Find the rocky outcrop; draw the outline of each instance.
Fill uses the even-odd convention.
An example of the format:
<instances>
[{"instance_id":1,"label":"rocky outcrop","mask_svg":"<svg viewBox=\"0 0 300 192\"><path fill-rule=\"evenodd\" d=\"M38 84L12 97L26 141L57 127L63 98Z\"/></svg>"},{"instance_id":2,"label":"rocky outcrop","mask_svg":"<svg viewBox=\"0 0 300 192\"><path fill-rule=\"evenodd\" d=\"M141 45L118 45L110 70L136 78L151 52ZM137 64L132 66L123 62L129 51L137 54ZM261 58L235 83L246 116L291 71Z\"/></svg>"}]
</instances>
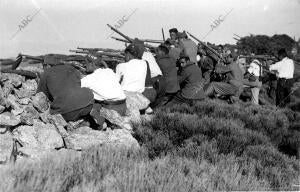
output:
<instances>
[{"instance_id":1,"label":"rocky outcrop","mask_svg":"<svg viewBox=\"0 0 300 192\"><path fill-rule=\"evenodd\" d=\"M37 88L37 84L35 80L25 78L19 75L6 73L0 74L0 164L22 159L39 159L48 154L57 154L72 150L73 151L80 151L94 145L109 145L127 147L139 147L138 143L131 134L132 129L129 118L122 117L116 112L102 107L98 113L104 117L113 124L117 125L117 129L112 130L109 126L105 131L94 130L89 127L74 127L75 122L71 122L67 123L61 115L53 115L49 114L50 104L44 93L36 93ZM131 94L128 105L138 111L146 105L148 105L147 100L143 100L143 97L139 97L140 95ZM136 105L132 104L137 100L140 102Z\"/></svg>"}]
</instances>

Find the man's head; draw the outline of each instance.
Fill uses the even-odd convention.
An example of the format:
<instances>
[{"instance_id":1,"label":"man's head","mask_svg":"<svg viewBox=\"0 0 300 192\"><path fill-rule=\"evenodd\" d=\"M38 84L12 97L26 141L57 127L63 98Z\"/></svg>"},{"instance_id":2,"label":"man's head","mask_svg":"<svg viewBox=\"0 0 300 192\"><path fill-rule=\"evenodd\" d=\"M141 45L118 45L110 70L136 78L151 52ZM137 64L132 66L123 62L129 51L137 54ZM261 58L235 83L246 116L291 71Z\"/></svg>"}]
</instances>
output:
<instances>
[{"instance_id":1,"label":"man's head","mask_svg":"<svg viewBox=\"0 0 300 192\"><path fill-rule=\"evenodd\" d=\"M169 32L171 40L176 40L177 38L178 31L177 28L173 28L169 30Z\"/></svg>"},{"instance_id":2,"label":"man's head","mask_svg":"<svg viewBox=\"0 0 300 192\"><path fill-rule=\"evenodd\" d=\"M181 55L179 59L180 66L183 68L187 66L190 60L190 58L186 55Z\"/></svg>"},{"instance_id":3,"label":"man's head","mask_svg":"<svg viewBox=\"0 0 300 192\"><path fill-rule=\"evenodd\" d=\"M158 48L158 55L159 55L163 56L168 54L169 52L169 50L167 46L165 45L160 45Z\"/></svg>"},{"instance_id":4,"label":"man's head","mask_svg":"<svg viewBox=\"0 0 300 192\"><path fill-rule=\"evenodd\" d=\"M218 51L219 53L223 53L223 51L224 47L221 45L218 46Z\"/></svg>"},{"instance_id":5,"label":"man's head","mask_svg":"<svg viewBox=\"0 0 300 192\"><path fill-rule=\"evenodd\" d=\"M279 50L278 53L278 58L281 60L286 57L287 57L287 53L285 49L283 48Z\"/></svg>"},{"instance_id":6,"label":"man's head","mask_svg":"<svg viewBox=\"0 0 300 192\"><path fill-rule=\"evenodd\" d=\"M125 52L125 61L127 62L133 59L137 59L138 55L138 49L135 45L131 44L128 46L127 46L124 52Z\"/></svg>"}]
</instances>

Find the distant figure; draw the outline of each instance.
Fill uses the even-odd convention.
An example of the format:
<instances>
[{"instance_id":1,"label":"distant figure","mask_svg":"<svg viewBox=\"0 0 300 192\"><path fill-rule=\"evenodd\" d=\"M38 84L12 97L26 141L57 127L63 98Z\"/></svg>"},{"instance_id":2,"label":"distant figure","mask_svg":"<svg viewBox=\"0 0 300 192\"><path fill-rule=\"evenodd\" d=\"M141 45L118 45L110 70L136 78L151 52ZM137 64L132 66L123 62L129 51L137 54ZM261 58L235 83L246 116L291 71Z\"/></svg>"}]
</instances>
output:
<instances>
[{"instance_id":1,"label":"distant figure","mask_svg":"<svg viewBox=\"0 0 300 192\"><path fill-rule=\"evenodd\" d=\"M197 64L197 57L198 47L196 43L187 37L186 33L184 32L182 33L178 33L178 40L179 46L183 52L183 54L187 55L190 59L190 62Z\"/></svg>"},{"instance_id":2,"label":"distant figure","mask_svg":"<svg viewBox=\"0 0 300 192\"><path fill-rule=\"evenodd\" d=\"M280 60L280 61L272 65L270 65L270 71L277 71L277 75L278 79L277 81L276 98L276 105L281 107L285 107L290 101L290 97L291 89L293 85L294 68L295 68L293 60L288 58L287 53L285 49L280 49L278 52L278 56Z\"/></svg>"},{"instance_id":3,"label":"distant figure","mask_svg":"<svg viewBox=\"0 0 300 192\"><path fill-rule=\"evenodd\" d=\"M251 89L251 102L254 104L259 105L259 95L260 89L262 85L260 78L262 75L262 70L261 63L256 59L251 62L249 67L247 71L252 76L249 78L249 82L243 83L246 85L250 87Z\"/></svg>"},{"instance_id":4,"label":"distant figure","mask_svg":"<svg viewBox=\"0 0 300 192\"><path fill-rule=\"evenodd\" d=\"M171 43L175 42L177 40L177 36L178 32L177 28L171 28L169 31Z\"/></svg>"},{"instance_id":5,"label":"distant figure","mask_svg":"<svg viewBox=\"0 0 300 192\"><path fill-rule=\"evenodd\" d=\"M157 98L156 104L159 105L163 105L173 97L174 97L179 90L180 88L178 80L177 72L176 63L175 59L169 56L169 52L168 48L164 45L160 45L158 48L157 58L157 62L163 74L164 88L163 92L159 94L160 98Z\"/></svg>"},{"instance_id":6,"label":"distant figure","mask_svg":"<svg viewBox=\"0 0 300 192\"><path fill-rule=\"evenodd\" d=\"M50 108L50 114L61 114L66 121L76 121L83 117L88 116L93 107L94 101L93 94L91 90L87 88L81 88L80 72L72 66L63 64L53 56L45 57L44 64L44 72L41 76L37 92L43 92L47 96L51 103Z\"/></svg>"},{"instance_id":7,"label":"distant figure","mask_svg":"<svg viewBox=\"0 0 300 192\"><path fill-rule=\"evenodd\" d=\"M169 103L167 103L167 106L171 106L175 104L185 103L188 104L192 104L193 102L194 101L199 100L203 100L205 97L203 89L203 82L201 70L197 65L190 61L190 60L189 56L185 55L181 55L180 59L181 71L179 77L179 82L181 86L181 90L177 93Z\"/></svg>"},{"instance_id":8,"label":"distant figure","mask_svg":"<svg viewBox=\"0 0 300 192\"><path fill-rule=\"evenodd\" d=\"M105 118L100 116L98 111L101 107L118 112L120 116L125 116L126 110L126 96L123 90L115 73L111 69L107 68L98 68L92 73L86 76L81 79L81 86L91 89L93 93L95 101L94 108L91 113L94 116L99 116L96 120L100 128L102 127L105 121Z\"/></svg>"}]
</instances>

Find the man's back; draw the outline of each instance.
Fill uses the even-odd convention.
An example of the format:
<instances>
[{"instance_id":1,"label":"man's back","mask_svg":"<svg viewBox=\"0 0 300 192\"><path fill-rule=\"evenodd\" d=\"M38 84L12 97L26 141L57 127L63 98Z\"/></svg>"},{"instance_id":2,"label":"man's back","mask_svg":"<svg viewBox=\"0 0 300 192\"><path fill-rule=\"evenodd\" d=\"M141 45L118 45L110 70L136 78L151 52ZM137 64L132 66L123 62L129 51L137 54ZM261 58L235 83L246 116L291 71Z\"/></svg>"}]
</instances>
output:
<instances>
[{"instance_id":1,"label":"man's back","mask_svg":"<svg viewBox=\"0 0 300 192\"><path fill-rule=\"evenodd\" d=\"M190 39L181 39L179 40L179 44L180 48L184 51L184 54L189 56L191 62L195 63L196 65L197 61L197 50L198 52L197 44Z\"/></svg>"},{"instance_id":2,"label":"man's back","mask_svg":"<svg viewBox=\"0 0 300 192\"><path fill-rule=\"evenodd\" d=\"M151 52L145 51L143 54L142 59L148 62L150 70L151 78L161 75L162 75L162 73L154 57Z\"/></svg>"},{"instance_id":3,"label":"man's back","mask_svg":"<svg viewBox=\"0 0 300 192\"><path fill-rule=\"evenodd\" d=\"M45 70L45 71L41 78L38 89L38 92L44 92L51 102L51 112L56 113L62 114L85 107L93 102L93 95L90 90L85 88L81 88L80 75L79 71L73 67L68 65L57 65Z\"/></svg>"},{"instance_id":4,"label":"man's back","mask_svg":"<svg viewBox=\"0 0 300 192\"><path fill-rule=\"evenodd\" d=\"M107 68L103 69L99 68L100 69L97 69L92 73L81 79L81 86L84 87L90 88L93 92L94 96L95 99L101 101L105 100L106 101L113 101L124 100L126 97L123 91L121 86L118 81L118 79L116 75L112 70Z\"/></svg>"},{"instance_id":5,"label":"man's back","mask_svg":"<svg viewBox=\"0 0 300 192\"><path fill-rule=\"evenodd\" d=\"M166 81L166 92L169 93L174 93L178 91L180 89L177 74L176 63L175 59L171 57L168 55L164 56L158 56L157 59L158 64L161 70Z\"/></svg>"},{"instance_id":6,"label":"man's back","mask_svg":"<svg viewBox=\"0 0 300 192\"><path fill-rule=\"evenodd\" d=\"M200 99L204 98L203 83L202 73L200 68L196 65L191 63L184 67L180 75L180 82L183 83L182 91L182 96L188 99Z\"/></svg>"},{"instance_id":7,"label":"man's back","mask_svg":"<svg viewBox=\"0 0 300 192\"><path fill-rule=\"evenodd\" d=\"M118 78L121 82L121 87L122 85L123 90L127 91L136 92L142 93L144 91L145 87L145 83L147 71L147 65L145 61L137 59L133 59L125 63L121 63L117 65L116 69L116 73L118 77Z\"/></svg>"}]
</instances>

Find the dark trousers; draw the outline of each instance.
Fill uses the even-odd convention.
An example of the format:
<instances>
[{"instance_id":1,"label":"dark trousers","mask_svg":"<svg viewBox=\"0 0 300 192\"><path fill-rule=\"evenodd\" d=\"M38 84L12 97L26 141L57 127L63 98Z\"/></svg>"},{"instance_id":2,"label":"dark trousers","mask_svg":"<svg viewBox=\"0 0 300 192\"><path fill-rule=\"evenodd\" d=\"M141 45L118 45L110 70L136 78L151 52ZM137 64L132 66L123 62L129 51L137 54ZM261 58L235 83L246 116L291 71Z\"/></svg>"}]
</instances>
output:
<instances>
[{"instance_id":1,"label":"dark trousers","mask_svg":"<svg viewBox=\"0 0 300 192\"><path fill-rule=\"evenodd\" d=\"M150 100L150 103L153 103L155 101L157 94L156 90L153 88L145 88L144 92L142 93L146 98Z\"/></svg>"},{"instance_id":2,"label":"dark trousers","mask_svg":"<svg viewBox=\"0 0 300 192\"><path fill-rule=\"evenodd\" d=\"M165 104L165 106L170 107L177 104L184 104L184 103L189 105L193 105L194 102L197 101L203 100L205 98L201 99L188 99L182 96L181 92L178 92L170 101Z\"/></svg>"},{"instance_id":3,"label":"dark trousers","mask_svg":"<svg viewBox=\"0 0 300 192\"><path fill-rule=\"evenodd\" d=\"M276 105L280 107L285 107L290 101L290 97L291 89L293 85L293 79L289 79L279 78L277 81L276 98Z\"/></svg>"},{"instance_id":4,"label":"dark trousers","mask_svg":"<svg viewBox=\"0 0 300 192\"><path fill-rule=\"evenodd\" d=\"M150 106L152 108L160 107L164 106L175 97L177 93L166 93L162 96L158 97L155 101L156 102L151 103Z\"/></svg>"},{"instance_id":5,"label":"dark trousers","mask_svg":"<svg viewBox=\"0 0 300 192\"><path fill-rule=\"evenodd\" d=\"M88 116L92 109L94 104L91 104L83 108L81 108L77 110L72 111L64 114L62 114L63 118L67 121L76 121L83 117Z\"/></svg>"}]
</instances>

